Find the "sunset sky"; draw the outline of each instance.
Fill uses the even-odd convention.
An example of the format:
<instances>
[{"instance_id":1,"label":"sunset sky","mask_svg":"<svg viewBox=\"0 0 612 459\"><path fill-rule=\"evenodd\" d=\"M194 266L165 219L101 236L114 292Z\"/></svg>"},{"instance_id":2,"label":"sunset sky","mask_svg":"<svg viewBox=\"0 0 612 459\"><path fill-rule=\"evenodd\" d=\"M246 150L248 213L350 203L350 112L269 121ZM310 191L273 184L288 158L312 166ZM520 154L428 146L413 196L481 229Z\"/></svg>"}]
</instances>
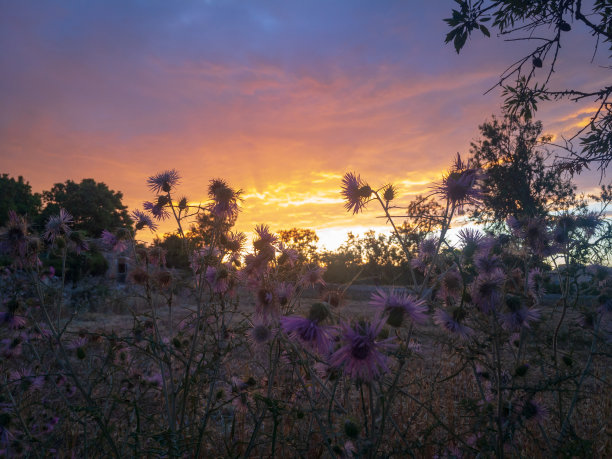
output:
<instances>
[{"instance_id":1,"label":"sunset sky","mask_svg":"<svg viewBox=\"0 0 612 459\"><path fill-rule=\"evenodd\" d=\"M335 247L348 232L383 226L374 207L364 215L346 214L339 192L342 174L355 170L373 186L396 183L405 201L438 180L457 152L468 155L470 142L478 138L478 125L500 111L500 91L483 94L514 59L521 57L526 45L475 35L460 55L443 42L453 1L364 1L350 0L292 1L158 0L50 1L0 0L0 172L24 176L36 191L48 190L54 183L90 177L124 193L124 202L132 211L151 198L145 179L156 172L176 168L182 176L180 191L194 201L204 199L209 179L220 177L244 191L245 201L237 228L249 232L258 223L268 223L274 231L298 226L315 229L329 249ZM602 47L591 65L593 42L577 23L567 37L551 87L601 88L609 75L600 65L609 65L606 48ZM558 136L572 132L588 118L592 104L544 104L538 115L547 131ZM585 191L598 185L598 173L581 175L576 183Z\"/></svg>"}]
</instances>

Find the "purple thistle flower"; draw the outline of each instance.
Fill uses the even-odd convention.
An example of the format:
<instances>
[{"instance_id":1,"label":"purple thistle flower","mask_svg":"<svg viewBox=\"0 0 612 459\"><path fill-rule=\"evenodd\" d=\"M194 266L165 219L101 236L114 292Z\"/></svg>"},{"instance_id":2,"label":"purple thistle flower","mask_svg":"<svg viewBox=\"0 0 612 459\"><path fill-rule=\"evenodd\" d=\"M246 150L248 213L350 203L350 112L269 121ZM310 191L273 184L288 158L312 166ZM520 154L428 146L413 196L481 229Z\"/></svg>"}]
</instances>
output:
<instances>
[{"instance_id":1,"label":"purple thistle flower","mask_svg":"<svg viewBox=\"0 0 612 459\"><path fill-rule=\"evenodd\" d=\"M392 342L392 337L380 341L376 340L384 325L384 318L377 318L371 323L359 323L354 328L347 324L343 324L343 340L345 344L330 357L330 365L337 367L343 367L346 374L353 378L357 378L366 381L370 381L376 378L382 373L389 371L387 363L388 357L381 352L397 347Z\"/></svg>"},{"instance_id":2,"label":"purple thistle flower","mask_svg":"<svg viewBox=\"0 0 612 459\"><path fill-rule=\"evenodd\" d=\"M506 300L506 305L509 310L509 312L502 314L501 317L502 324L504 328L510 331L518 331L521 327L530 328L530 322L539 320L540 316L539 310L525 307L520 298L514 295L507 295Z\"/></svg>"},{"instance_id":3,"label":"purple thistle flower","mask_svg":"<svg viewBox=\"0 0 612 459\"><path fill-rule=\"evenodd\" d=\"M292 267L293 267L299 258L299 254L296 250L292 248L288 248L285 244L281 242L278 247L281 253L281 254L278 258L278 264L281 265L287 264Z\"/></svg>"},{"instance_id":4,"label":"purple thistle flower","mask_svg":"<svg viewBox=\"0 0 612 459\"><path fill-rule=\"evenodd\" d=\"M427 309L424 305L425 301L416 298L410 295L392 290L388 293L378 288L372 295L369 304L374 307L378 308L388 313L387 322L390 326L397 327L401 326L406 315L415 323L423 323L426 319L426 314Z\"/></svg>"},{"instance_id":5,"label":"purple thistle flower","mask_svg":"<svg viewBox=\"0 0 612 459\"><path fill-rule=\"evenodd\" d=\"M148 178L147 182L151 190L156 193L162 192L168 193L174 187L179 184L180 177L178 173L175 169L171 169L154 175Z\"/></svg>"},{"instance_id":6,"label":"purple thistle flower","mask_svg":"<svg viewBox=\"0 0 612 459\"><path fill-rule=\"evenodd\" d=\"M72 229L68 226L73 222L73 217L65 209L61 208L59 214L54 216L50 217L46 225L46 230L43 237L51 242L54 242L56 238L63 234L70 235Z\"/></svg>"},{"instance_id":7,"label":"purple thistle flower","mask_svg":"<svg viewBox=\"0 0 612 459\"><path fill-rule=\"evenodd\" d=\"M72 350L84 347L88 342L87 338L83 336L76 338L68 344L67 344L66 348Z\"/></svg>"},{"instance_id":8,"label":"purple thistle flower","mask_svg":"<svg viewBox=\"0 0 612 459\"><path fill-rule=\"evenodd\" d=\"M28 237L28 225L25 217L18 215L14 210L8 210L8 222L4 232L2 233L0 249L4 251L12 252L16 257L23 258L26 256L29 238Z\"/></svg>"},{"instance_id":9,"label":"purple thistle flower","mask_svg":"<svg viewBox=\"0 0 612 459\"><path fill-rule=\"evenodd\" d=\"M480 191L476 186L476 182L478 178L478 174L476 169L470 168L462 161L458 153L455 162L449 173L443 178L441 183L433 187L434 193L440 195L453 204L456 208L461 209L464 205L477 203L481 195Z\"/></svg>"},{"instance_id":10,"label":"purple thistle flower","mask_svg":"<svg viewBox=\"0 0 612 459\"><path fill-rule=\"evenodd\" d=\"M530 421L536 423L542 423L548 416L548 411L546 407L540 403L532 399L529 399L524 402L521 410L521 414L525 420Z\"/></svg>"},{"instance_id":11,"label":"purple thistle flower","mask_svg":"<svg viewBox=\"0 0 612 459\"><path fill-rule=\"evenodd\" d=\"M299 283L304 286L310 286L314 287L317 283L325 286L325 282L322 276L326 269L325 267L316 266L307 270L300 278Z\"/></svg>"},{"instance_id":12,"label":"purple thistle flower","mask_svg":"<svg viewBox=\"0 0 612 459\"><path fill-rule=\"evenodd\" d=\"M143 208L152 214L156 219L161 221L165 220L170 217L170 212L166 209L166 204L154 203L147 201L143 202Z\"/></svg>"},{"instance_id":13,"label":"purple thistle flower","mask_svg":"<svg viewBox=\"0 0 612 459\"><path fill-rule=\"evenodd\" d=\"M506 218L506 222L507 226L508 226L513 234L514 235L518 237L522 237L522 225L517 218L511 215Z\"/></svg>"},{"instance_id":14,"label":"purple thistle flower","mask_svg":"<svg viewBox=\"0 0 612 459\"><path fill-rule=\"evenodd\" d=\"M211 213L217 217L226 220L232 220L237 217L239 210L238 201L239 203L241 191L237 191L228 186L224 180L218 179L213 179L210 183L208 193L209 196L213 201L208 207Z\"/></svg>"},{"instance_id":15,"label":"purple thistle flower","mask_svg":"<svg viewBox=\"0 0 612 459\"><path fill-rule=\"evenodd\" d=\"M211 266L207 267L205 275L206 279L214 292L219 293L226 293L230 289L231 283L231 279L230 275L231 271L229 267L225 265L220 265L219 267L215 267Z\"/></svg>"},{"instance_id":16,"label":"purple thistle flower","mask_svg":"<svg viewBox=\"0 0 612 459\"><path fill-rule=\"evenodd\" d=\"M157 225L152 221L151 217L139 210L136 210L131 213L132 218L135 222L135 226L136 230L140 230L144 228L149 228L152 232L157 229Z\"/></svg>"},{"instance_id":17,"label":"purple thistle flower","mask_svg":"<svg viewBox=\"0 0 612 459\"><path fill-rule=\"evenodd\" d=\"M81 231L73 231L69 236L70 244L73 249L77 255L85 251L89 251L89 243L85 239Z\"/></svg>"},{"instance_id":18,"label":"purple thistle flower","mask_svg":"<svg viewBox=\"0 0 612 459\"><path fill-rule=\"evenodd\" d=\"M342 181L342 189L341 193L346 202L345 207L347 211L351 211L355 214L363 210L363 209L369 200L373 190L361 180L360 176L352 172L345 174Z\"/></svg>"},{"instance_id":19,"label":"purple thistle flower","mask_svg":"<svg viewBox=\"0 0 612 459\"><path fill-rule=\"evenodd\" d=\"M537 298L541 298L546 292L544 285L545 281L545 277L542 271L538 268L534 268L529 272L528 277L528 286L529 292L533 297Z\"/></svg>"},{"instance_id":20,"label":"purple thistle flower","mask_svg":"<svg viewBox=\"0 0 612 459\"><path fill-rule=\"evenodd\" d=\"M597 213L593 212L591 212L581 215L576 218L576 225L580 228L585 232L585 236L588 238L594 235L597 229L602 223L602 221Z\"/></svg>"},{"instance_id":21,"label":"purple thistle flower","mask_svg":"<svg viewBox=\"0 0 612 459\"><path fill-rule=\"evenodd\" d=\"M472 334L473 330L462 323L465 313L461 308L457 308L453 311L452 315L444 309L439 308L434 314L434 322L448 332L457 335L463 339L467 339Z\"/></svg>"},{"instance_id":22,"label":"purple thistle flower","mask_svg":"<svg viewBox=\"0 0 612 459\"><path fill-rule=\"evenodd\" d=\"M478 306L483 313L488 313L495 309L501 298L501 290L505 280L504 272L498 269L490 273L481 274L476 278L471 287L471 293L473 302Z\"/></svg>"},{"instance_id":23,"label":"purple thistle flower","mask_svg":"<svg viewBox=\"0 0 612 459\"><path fill-rule=\"evenodd\" d=\"M463 290L463 280L461 275L457 269L451 269L444 273L441 279L441 287L438 292L437 296L447 302L452 299L457 300L459 299Z\"/></svg>"},{"instance_id":24,"label":"purple thistle flower","mask_svg":"<svg viewBox=\"0 0 612 459\"><path fill-rule=\"evenodd\" d=\"M427 238L420 242L418 250L418 257L422 260L433 257L435 254L438 247L439 240L435 237Z\"/></svg>"},{"instance_id":25,"label":"purple thistle flower","mask_svg":"<svg viewBox=\"0 0 612 459\"><path fill-rule=\"evenodd\" d=\"M235 254L240 253L244 248L247 239L245 234L241 232L230 232L226 237L224 245L228 250Z\"/></svg>"},{"instance_id":26,"label":"purple thistle flower","mask_svg":"<svg viewBox=\"0 0 612 459\"><path fill-rule=\"evenodd\" d=\"M278 284L276 288L276 296L279 303L282 307L288 305L292 298L294 293L294 289L293 285L287 282L283 282Z\"/></svg>"},{"instance_id":27,"label":"purple thistle flower","mask_svg":"<svg viewBox=\"0 0 612 459\"><path fill-rule=\"evenodd\" d=\"M267 322L271 318L276 319L279 315L278 305L273 292L266 288L262 287L257 291L256 312L259 317L262 321Z\"/></svg>"},{"instance_id":28,"label":"purple thistle flower","mask_svg":"<svg viewBox=\"0 0 612 459\"><path fill-rule=\"evenodd\" d=\"M268 325L261 321L256 321L253 325L252 329L248 333L248 338L253 348L257 350L259 349L269 342L270 342L274 334L269 325Z\"/></svg>"},{"instance_id":29,"label":"purple thistle flower","mask_svg":"<svg viewBox=\"0 0 612 459\"><path fill-rule=\"evenodd\" d=\"M281 326L284 332L291 338L297 340L310 349L322 355L327 355L331 348L333 340L332 333L333 327L320 325L318 320L296 316L289 316L280 318Z\"/></svg>"},{"instance_id":30,"label":"purple thistle flower","mask_svg":"<svg viewBox=\"0 0 612 459\"><path fill-rule=\"evenodd\" d=\"M463 245L464 250L469 247L474 249L478 248L480 244L483 240L485 236L479 231L475 229L469 228L464 228L458 232L458 236L460 241Z\"/></svg>"},{"instance_id":31,"label":"purple thistle flower","mask_svg":"<svg viewBox=\"0 0 612 459\"><path fill-rule=\"evenodd\" d=\"M116 253L120 253L127 249L127 243L125 240L117 238L115 235L104 229L101 236L102 243L107 249L112 251Z\"/></svg>"},{"instance_id":32,"label":"purple thistle flower","mask_svg":"<svg viewBox=\"0 0 612 459\"><path fill-rule=\"evenodd\" d=\"M256 226L254 230L258 237L260 242L271 245L276 243L278 240L277 236L271 233L268 225L261 224Z\"/></svg>"},{"instance_id":33,"label":"purple thistle flower","mask_svg":"<svg viewBox=\"0 0 612 459\"><path fill-rule=\"evenodd\" d=\"M8 328L13 330L20 329L24 328L26 324L26 319L21 316L15 315L14 312L9 311L0 313L0 324L6 324Z\"/></svg>"},{"instance_id":34,"label":"purple thistle flower","mask_svg":"<svg viewBox=\"0 0 612 459\"><path fill-rule=\"evenodd\" d=\"M479 274L490 274L499 269L503 267L501 259L497 256L491 254L487 252L481 252L476 258L474 262L475 265Z\"/></svg>"}]
</instances>

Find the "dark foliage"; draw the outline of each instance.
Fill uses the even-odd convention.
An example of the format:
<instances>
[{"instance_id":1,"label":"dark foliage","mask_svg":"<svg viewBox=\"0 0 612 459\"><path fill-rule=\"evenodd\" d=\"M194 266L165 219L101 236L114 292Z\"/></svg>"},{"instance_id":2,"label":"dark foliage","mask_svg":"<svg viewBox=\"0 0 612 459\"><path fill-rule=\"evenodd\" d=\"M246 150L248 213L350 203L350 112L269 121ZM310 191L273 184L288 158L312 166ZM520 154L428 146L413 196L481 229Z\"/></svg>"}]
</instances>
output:
<instances>
[{"instance_id":1,"label":"dark foliage","mask_svg":"<svg viewBox=\"0 0 612 459\"><path fill-rule=\"evenodd\" d=\"M132 222L127 211L127 207L122 203L123 193L111 190L102 182L98 183L92 179L83 179L80 184L68 179L65 183L57 183L48 191L43 191L43 200L45 204L45 208L36 220L38 229L42 229L49 217L58 213L60 208L66 209L74 218L74 229L85 231L89 237L99 237L104 229L113 230L121 228L132 228Z\"/></svg>"},{"instance_id":2,"label":"dark foliage","mask_svg":"<svg viewBox=\"0 0 612 459\"><path fill-rule=\"evenodd\" d=\"M9 174L2 174L0 177L0 226L4 226L8 220L8 214L9 210L14 210L17 214L27 216L31 218L35 216L40 212L41 204L41 195L38 193L32 193L31 187L28 182L24 181L23 177L19 176L17 180L7 175Z\"/></svg>"},{"instance_id":3,"label":"dark foliage","mask_svg":"<svg viewBox=\"0 0 612 459\"><path fill-rule=\"evenodd\" d=\"M471 152L473 156L474 165L482 169L484 176L482 180L482 205L472 212L472 217L479 222L492 226L503 225L506 218L512 216L519 218L541 216L556 208L560 208L573 198L574 188L569 179L564 179L557 168L546 166L547 153L540 148L541 143L542 127L541 122L521 121L507 115L502 121L494 118L480 126L481 139L472 144Z\"/></svg>"}]
</instances>

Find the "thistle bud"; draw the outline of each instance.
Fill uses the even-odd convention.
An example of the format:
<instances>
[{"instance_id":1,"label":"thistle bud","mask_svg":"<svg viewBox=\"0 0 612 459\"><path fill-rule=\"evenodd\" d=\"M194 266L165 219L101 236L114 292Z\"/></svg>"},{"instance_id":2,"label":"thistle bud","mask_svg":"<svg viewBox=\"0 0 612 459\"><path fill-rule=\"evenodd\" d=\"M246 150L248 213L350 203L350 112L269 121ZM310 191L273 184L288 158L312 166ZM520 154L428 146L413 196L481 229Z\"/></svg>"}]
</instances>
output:
<instances>
[{"instance_id":1,"label":"thistle bud","mask_svg":"<svg viewBox=\"0 0 612 459\"><path fill-rule=\"evenodd\" d=\"M371 195L373 191L369 185L365 185L358 189L359 196L363 198L370 198Z\"/></svg>"},{"instance_id":2,"label":"thistle bud","mask_svg":"<svg viewBox=\"0 0 612 459\"><path fill-rule=\"evenodd\" d=\"M405 309L399 307L389 308L389 315L387 319L387 324L393 327L397 328L402 326L404 319L405 313Z\"/></svg>"},{"instance_id":3,"label":"thistle bud","mask_svg":"<svg viewBox=\"0 0 612 459\"><path fill-rule=\"evenodd\" d=\"M329 308L326 303L317 302L312 305L309 314L309 319L315 322L320 323L324 321L330 314Z\"/></svg>"},{"instance_id":4,"label":"thistle bud","mask_svg":"<svg viewBox=\"0 0 612 459\"><path fill-rule=\"evenodd\" d=\"M529 369L529 365L527 364L520 364L515 370L515 375L519 377L522 377L526 375Z\"/></svg>"},{"instance_id":5,"label":"thistle bud","mask_svg":"<svg viewBox=\"0 0 612 459\"><path fill-rule=\"evenodd\" d=\"M564 32L568 32L571 30L571 26L566 22L565 21L561 21L558 26L560 30Z\"/></svg>"},{"instance_id":6,"label":"thistle bud","mask_svg":"<svg viewBox=\"0 0 612 459\"><path fill-rule=\"evenodd\" d=\"M352 439L353 439L357 438L360 432L360 427L357 423L350 419L346 419L344 425L344 432L346 436Z\"/></svg>"},{"instance_id":7,"label":"thistle bud","mask_svg":"<svg viewBox=\"0 0 612 459\"><path fill-rule=\"evenodd\" d=\"M534 57L532 61L533 66L537 68L541 68L543 64L541 59L538 57Z\"/></svg>"},{"instance_id":8,"label":"thistle bud","mask_svg":"<svg viewBox=\"0 0 612 459\"><path fill-rule=\"evenodd\" d=\"M386 201L391 201L395 198L396 192L396 191L393 185L388 185L385 189L383 195L383 196Z\"/></svg>"}]
</instances>

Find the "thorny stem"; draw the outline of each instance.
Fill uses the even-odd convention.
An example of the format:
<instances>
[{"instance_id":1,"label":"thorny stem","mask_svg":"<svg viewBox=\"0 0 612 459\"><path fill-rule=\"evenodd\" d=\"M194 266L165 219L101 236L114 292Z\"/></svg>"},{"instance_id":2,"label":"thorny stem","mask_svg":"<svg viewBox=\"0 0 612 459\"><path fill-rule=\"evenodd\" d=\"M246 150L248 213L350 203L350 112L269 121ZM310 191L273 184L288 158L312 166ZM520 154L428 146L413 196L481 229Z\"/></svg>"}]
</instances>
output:
<instances>
[{"instance_id":1,"label":"thorny stem","mask_svg":"<svg viewBox=\"0 0 612 459\"><path fill-rule=\"evenodd\" d=\"M378 192L374 191L374 195L381 205L385 213L387 220L391 225L393 229L394 233L400 244L407 258L408 262L408 266L409 272L415 289L417 284L416 276L412 267L410 264L412 257L409 250L399 232L390 214L388 205L385 205Z\"/></svg>"}]
</instances>

